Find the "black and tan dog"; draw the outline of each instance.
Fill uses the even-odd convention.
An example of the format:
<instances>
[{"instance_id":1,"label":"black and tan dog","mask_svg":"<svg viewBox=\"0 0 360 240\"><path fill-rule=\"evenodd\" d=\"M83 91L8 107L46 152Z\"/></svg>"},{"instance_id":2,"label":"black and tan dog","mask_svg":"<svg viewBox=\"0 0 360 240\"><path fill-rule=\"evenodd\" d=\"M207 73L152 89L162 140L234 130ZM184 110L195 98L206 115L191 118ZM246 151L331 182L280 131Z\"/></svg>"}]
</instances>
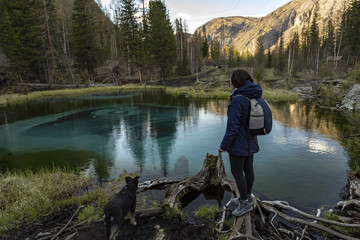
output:
<instances>
[{"instance_id":1,"label":"black and tan dog","mask_svg":"<svg viewBox=\"0 0 360 240\"><path fill-rule=\"evenodd\" d=\"M126 177L126 186L111 200L105 205L104 210L104 221L106 226L107 240L115 240L124 222L123 218L130 212L130 222L132 225L136 225L135 218L134 214L136 206L136 192L138 188L138 181L139 177L132 178L130 177Z\"/></svg>"}]
</instances>

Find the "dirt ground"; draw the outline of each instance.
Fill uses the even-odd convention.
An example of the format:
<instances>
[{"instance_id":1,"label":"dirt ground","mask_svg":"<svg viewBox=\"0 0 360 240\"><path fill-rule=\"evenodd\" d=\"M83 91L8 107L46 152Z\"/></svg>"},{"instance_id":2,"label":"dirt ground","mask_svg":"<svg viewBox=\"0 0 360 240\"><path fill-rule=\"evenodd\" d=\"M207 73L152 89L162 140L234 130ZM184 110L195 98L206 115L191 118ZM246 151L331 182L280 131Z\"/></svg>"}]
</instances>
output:
<instances>
[{"instance_id":1,"label":"dirt ground","mask_svg":"<svg viewBox=\"0 0 360 240\"><path fill-rule=\"evenodd\" d=\"M206 222L199 220L198 223L189 223L188 221L165 218L159 215L155 216L147 217L136 217L137 225L135 226L131 225L129 219L125 219L123 230L117 235L117 240L143 240L153 239L158 232L158 231L155 227L156 225L160 226L160 229L164 229L168 239L171 240L194 239L205 240L218 239L211 232ZM9 240L28 240L39 239L43 240L50 239L63 228L72 216L77 208L75 207L62 210L58 212L49 214L48 216L43 217L35 223L21 225L16 229L0 237L0 239ZM87 224L80 225L65 231L59 236L59 239L67 239L68 236L73 235L70 239L85 240L106 240L106 233L103 221L98 221Z\"/></svg>"}]
</instances>

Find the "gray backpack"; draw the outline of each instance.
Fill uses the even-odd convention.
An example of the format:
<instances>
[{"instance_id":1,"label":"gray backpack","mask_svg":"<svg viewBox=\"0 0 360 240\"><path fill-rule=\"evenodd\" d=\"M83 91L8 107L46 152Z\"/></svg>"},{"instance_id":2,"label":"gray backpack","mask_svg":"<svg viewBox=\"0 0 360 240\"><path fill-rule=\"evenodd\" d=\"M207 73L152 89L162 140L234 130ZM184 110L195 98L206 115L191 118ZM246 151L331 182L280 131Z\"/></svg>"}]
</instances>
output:
<instances>
[{"instance_id":1,"label":"gray backpack","mask_svg":"<svg viewBox=\"0 0 360 240\"><path fill-rule=\"evenodd\" d=\"M242 95L238 95L236 96L241 96L249 100L250 102L250 108L249 125L248 127L250 136L251 135L265 135L270 133L272 129L272 113L270 107L266 101L266 100L260 97L261 98L249 98Z\"/></svg>"}]
</instances>

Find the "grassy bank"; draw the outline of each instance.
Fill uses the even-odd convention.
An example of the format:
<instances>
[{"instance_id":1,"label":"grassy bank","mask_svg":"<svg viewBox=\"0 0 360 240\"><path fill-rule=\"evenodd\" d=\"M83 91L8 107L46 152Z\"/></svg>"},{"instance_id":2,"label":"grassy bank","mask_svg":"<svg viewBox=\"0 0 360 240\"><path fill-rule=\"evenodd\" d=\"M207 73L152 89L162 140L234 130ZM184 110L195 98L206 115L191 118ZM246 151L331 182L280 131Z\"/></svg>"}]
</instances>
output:
<instances>
[{"instance_id":1,"label":"grassy bank","mask_svg":"<svg viewBox=\"0 0 360 240\"><path fill-rule=\"evenodd\" d=\"M91 184L91 179L79 174L72 170L62 169L43 169L35 172L31 171L14 171L4 174L0 174L0 236L10 230L20 226L23 223L31 223L51 212L55 212L65 208L83 205L84 207L73 224L84 221L89 222L102 218L102 210L113 194L119 191L125 185L125 177L132 175L127 173L122 174L119 178L108 183L105 187L95 186Z\"/></svg>"},{"instance_id":2,"label":"grassy bank","mask_svg":"<svg viewBox=\"0 0 360 240\"><path fill-rule=\"evenodd\" d=\"M195 98L220 99L227 99L229 96L230 89L224 88L216 88L202 89L204 88L190 86L186 87L171 87L147 85L133 84L127 84L129 85L117 86L95 87L81 88L69 89L55 90L37 91L26 94L6 94L0 95L0 106L6 106L12 104L20 104L28 101L49 98L53 98L85 95L88 94L94 94L110 92L115 92L120 90L135 91L140 91L158 89L165 89L166 93L173 96L185 95L187 97L197 99ZM275 89L265 88L263 94L264 98L269 101L289 101L298 99L298 95L282 89Z\"/></svg>"},{"instance_id":3,"label":"grassy bank","mask_svg":"<svg viewBox=\"0 0 360 240\"><path fill-rule=\"evenodd\" d=\"M81 202L73 196L76 190L86 188L90 183L90 179L79 176L74 172L70 170L66 171L58 169L44 169L35 173L30 171L20 172L9 172L5 174L0 174L0 187L1 191L0 198L0 235L5 232L17 226L22 222L31 222L51 211L51 209L58 208L65 203L64 199L68 199L66 203L71 204L77 204ZM89 199L90 195L85 197Z\"/></svg>"},{"instance_id":4,"label":"grassy bank","mask_svg":"<svg viewBox=\"0 0 360 240\"><path fill-rule=\"evenodd\" d=\"M135 90L156 89L163 88L159 86L145 86L137 84L127 84L129 85L117 86L91 87L83 88L64 89L58 90L53 90L37 91L31 92L27 94L6 94L0 95L0 106L4 106L8 105L13 104L23 103L27 101L34 100L49 98L59 97L78 96L89 94L93 94L111 92L115 92L121 90Z\"/></svg>"},{"instance_id":5,"label":"grassy bank","mask_svg":"<svg viewBox=\"0 0 360 240\"><path fill-rule=\"evenodd\" d=\"M208 89L206 90L193 87L167 87L165 90L167 94L175 96L183 95L187 97L197 99L195 98L214 99L229 99L230 89L223 89L225 88L217 89ZM271 101L293 101L298 99L299 95L291 92L284 89L273 89L267 88L263 90L263 96L266 100Z\"/></svg>"}]
</instances>

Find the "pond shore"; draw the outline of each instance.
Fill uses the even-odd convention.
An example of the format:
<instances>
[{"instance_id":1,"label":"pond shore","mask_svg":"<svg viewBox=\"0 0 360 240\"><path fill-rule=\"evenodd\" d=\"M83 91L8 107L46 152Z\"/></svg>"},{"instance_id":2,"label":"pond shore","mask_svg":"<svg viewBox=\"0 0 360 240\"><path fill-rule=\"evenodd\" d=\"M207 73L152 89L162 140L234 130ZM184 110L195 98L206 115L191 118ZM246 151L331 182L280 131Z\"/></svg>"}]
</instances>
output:
<instances>
[{"instance_id":1,"label":"pond shore","mask_svg":"<svg viewBox=\"0 0 360 240\"><path fill-rule=\"evenodd\" d=\"M58 169L44 169L35 173L29 172L10 172L6 174L0 175L1 188L6 194L0 197L2 203L6 203L5 208L0 211L1 221L0 235L2 239L14 240L19 239L40 239L45 240L61 234L61 238L70 237L74 239L87 239L100 240L105 238L105 228L102 221L102 209L109 199L124 186L124 177L134 174L125 174L103 186L93 186L89 178L82 176L77 176L76 172ZM160 236L162 231L166 233L167 239L213 239L229 239L229 234L216 232L220 209L204 205L198 209L194 219L188 219L177 211L171 212L164 210L154 214L137 216L137 226L132 226L126 217L124 227L120 234L118 239L166 239L156 237ZM344 211L334 210L322 212L322 216L330 221L344 222L348 225L360 224L358 221L360 214L356 206L347 206ZM345 235L352 239L356 239L360 237L359 229L346 227L330 227L335 231ZM224 224L224 231L234 225L234 218L227 218ZM141 203L148 200L138 198L137 213L143 212ZM324 236L321 232L315 232L309 229L311 235L319 237ZM256 231L264 237L261 227L257 226ZM49 181L60 184L48 184ZM254 220L258 213L254 211ZM157 208L163 204L159 202ZM190 180L186 178L182 182ZM67 226L64 232L64 225ZM327 236L328 240L332 238Z\"/></svg>"},{"instance_id":2,"label":"pond shore","mask_svg":"<svg viewBox=\"0 0 360 240\"><path fill-rule=\"evenodd\" d=\"M38 90L22 94L19 93L5 94L0 95L0 107L4 107L8 105L17 104L21 104L29 101L49 98L77 96L91 94L109 93L119 91L142 91L158 89L163 89L168 94L175 96L182 95L191 98L227 99L229 96L230 88L205 88L189 86L181 87L175 87L158 85L125 84L127 85L113 86L101 86L77 87L68 89ZM263 91L263 97L269 101L289 101L296 100L299 96L298 94L284 89L279 89L265 88Z\"/></svg>"}]
</instances>

